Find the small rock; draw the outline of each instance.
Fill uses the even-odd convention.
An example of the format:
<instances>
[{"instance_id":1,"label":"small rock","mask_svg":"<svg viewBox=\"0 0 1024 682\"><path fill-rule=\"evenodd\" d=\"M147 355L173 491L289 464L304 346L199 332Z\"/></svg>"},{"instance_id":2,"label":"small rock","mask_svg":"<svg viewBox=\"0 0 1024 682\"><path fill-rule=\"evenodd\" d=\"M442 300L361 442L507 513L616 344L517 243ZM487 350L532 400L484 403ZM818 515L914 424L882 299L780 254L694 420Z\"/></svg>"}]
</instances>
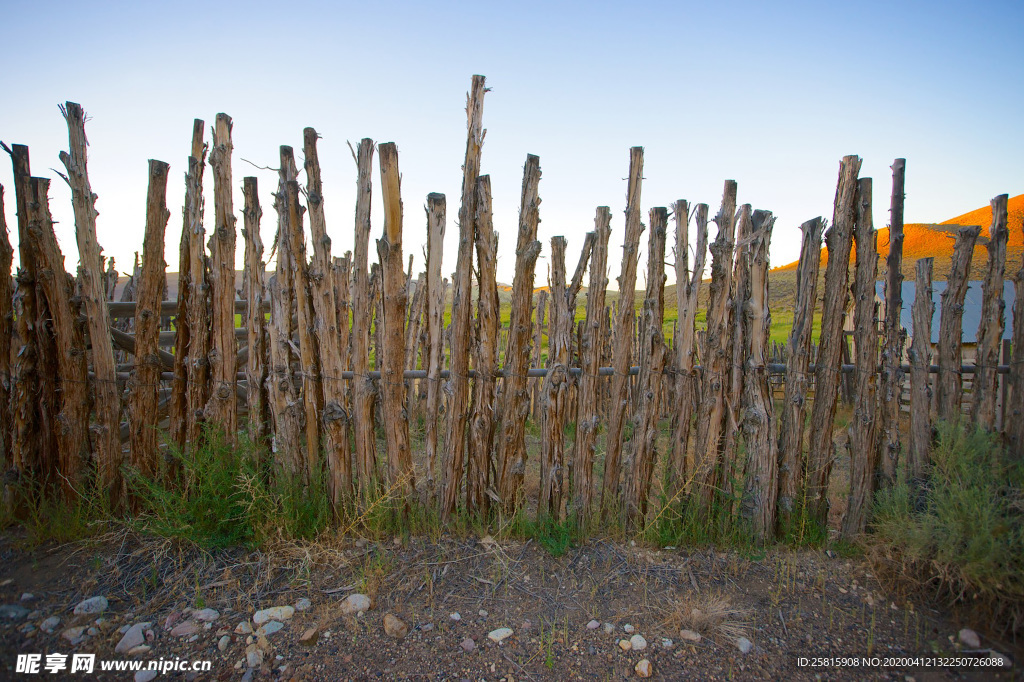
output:
<instances>
[{"instance_id":1,"label":"small rock","mask_svg":"<svg viewBox=\"0 0 1024 682\"><path fill-rule=\"evenodd\" d=\"M159 672L155 670L141 670L136 672L134 678L134 682L150 682L156 678Z\"/></svg>"},{"instance_id":2,"label":"small rock","mask_svg":"<svg viewBox=\"0 0 1024 682\"><path fill-rule=\"evenodd\" d=\"M488 633L488 638L495 643L500 643L514 634L512 629L505 627L496 629Z\"/></svg>"},{"instance_id":3,"label":"small rock","mask_svg":"<svg viewBox=\"0 0 1024 682\"><path fill-rule=\"evenodd\" d=\"M89 627L86 633L90 636L95 636L99 634L99 630L97 628L93 627Z\"/></svg>"},{"instance_id":4,"label":"small rock","mask_svg":"<svg viewBox=\"0 0 1024 682\"><path fill-rule=\"evenodd\" d=\"M20 601L24 602L31 601L35 599L35 595L29 592L25 592L20 596Z\"/></svg>"},{"instance_id":5,"label":"small rock","mask_svg":"<svg viewBox=\"0 0 1024 682\"><path fill-rule=\"evenodd\" d=\"M370 597L364 594L354 593L346 597L341 603L340 608L343 615L350 616L359 614L370 610L372 603Z\"/></svg>"},{"instance_id":6,"label":"small rock","mask_svg":"<svg viewBox=\"0 0 1024 682\"><path fill-rule=\"evenodd\" d=\"M62 637L73 645L77 644L84 640L86 630L85 626L76 626L64 630L61 635Z\"/></svg>"},{"instance_id":7,"label":"small rock","mask_svg":"<svg viewBox=\"0 0 1024 682\"><path fill-rule=\"evenodd\" d=\"M252 626L248 620L240 622L235 628L234 631L237 634L251 634L253 630Z\"/></svg>"},{"instance_id":8,"label":"small rock","mask_svg":"<svg viewBox=\"0 0 1024 682\"><path fill-rule=\"evenodd\" d=\"M638 677L645 678L651 677L653 670L651 662L646 658L639 661L636 665L634 669Z\"/></svg>"},{"instance_id":9,"label":"small rock","mask_svg":"<svg viewBox=\"0 0 1024 682\"><path fill-rule=\"evenodd\" d=\"M299 639L299 643L305 646L312 646L317 643L319 636L319 630L317 626L313 626L303 632Z\"/></svg>"},{"instance_id":10,"label":"small rock","mask_svg":"<svg viewBox=\"0 0 1024 682\"><path fill-rule=\"evenodd\" d=\"M603 631L607 634L612 634L616 628L614 624L608 623L604 623L603 627Z\"/></svg>"},{"instance_id":11,"label":"small rock","mask_svg":"<svg viewBox=\"0 0 1024 682\"><path fill-rule=\"evenodd\" d=\"M108 600L102 596L97 596L81 601L74 609L74 615L85 615L98 614L104 612L109 606Z\"/></svg>"},{"instance_id":12,"label":"small rock","mask_svg":"<svg viewBox=\"0 0 1024 682\"><path fill-rule=\"evenodd\" d=\"M968 647L973 649L980 648L981 645L979 635L971 629L967 628L964 628L959 631L959 638L962 643Z\"/></svg>"},{"instance_id":13,"label":"small rock","mask_svg":"<svg viewBox=\"0 0 1024 682\"><path fill-rule=\"evenodd\" d=\"M255 674L253 669L251 668L246 670L241 679L241 682L252 682Z\"/></svg>"},{"instance_id":14,"label":"small rock","mask_svg":"<svg viewBox=\"0 0 1024 682\"><path fill-rule=\"evenodd\" d=\"M46 619L41 623L40 628L45 632L51 635L61 621L60 617L55 616L51 616Z\"/></svg>"},{"instance_id":15,"label":"small rock","mask_svg":"<svg viewBox=\"0 0 1024 682\"><path fill-rule=\"evenodd\" d=\"M208 622L204 623L203 628L205 630L212 630L213 625L211 622Z\"/></svg>"},{"instance_id":16,"label":"small rock","mask_svg":"<svg viewBox=\"0 0 1024 682\"><path fill-rule=\"evenodd\" d=\"M167 616L164 622L163 627L164 630L170 630L181 618L183 614L179 611L174 611Z\"/></svg>"},{"instance_id":17,"label":"small rock","mask_svg":"<svg viewBox=\"0 0 1024 682\"><path fill-rule=\"evenodd\" d=\"M695 643L699 643L702 639L702 637L699 633L689 629L681 630L679 634L681 639L691 642Z\"/></svg>"},{"instance_id":18,"label":"small rock","mask_svg":"<svg viewBox=\"0 0 1024 682\"><path fill-rule=\"evenodd\" d=\"M124 635L131 627L131 625L127 624L125 624L118 629L118 633L122 635Z\"/></svg>"},{"instance_id":19,"label":"small rock","mask_svg":"<svg viewBox=\"0 0 1024 682\"><path fill-rule=\"evenodd\" d=\"M144 644L145 640L144 630L152 625L148 622L138 623L130 627L124 634L121 639L115 647L115 653L122 654L140 645Z\"/></svg>"},{"instance_id":20,"label":"small rock","mask_svg":"<svg viewBox=\"0 0 1024 682\"><path fill-rule=\"evenodd\" d=\"M999 666L997 667L1008 668L1013 666L1013 660L1007 655L991 649L989 653L989 658Z\"/></svg>"},{"instance_id":21,"label":"small rock","mask_svg":"<svg viewBox=\"0 0 1024 682\"><path fill-rule=\"evenodd\" d=\"M480 617L484 617L485 618L489 615L488 611L484 610L485 609L480 609L478 613Z\"/></svg>"},{"instance_id":22,"label":"small rock","mask_svg":"<svg viewBox=\"0 0 1024 682\"><path fill-rule=\"evenodd\" d=\"M150 642L156 641L155 640L155 634L154 630L148 628L145 632L146 640Z\"/></svg>"},{"instance_id":23,"label":"small rock","mask_svg":"<svg viewBox=\"0 0 1024 682\"><path fill-rule=\"evenodd\" d=\"M187 639L188 643L193 643L197 641L198 641L199 637L198 633L193 635Z\"/></svg>"},{"instance_id":24,"label":"small rock","mask_svg":"<svg viewBox=\"0 0 1024 682\"><path fill-rule=\"evenodd\" d=\"M461 648L467 652L471 652L475 649L476 645L472 638L466 638L460 644Z\"/></svg>"},{"instance_id":25,"label":"small rock","mask_svg":"<svg viewBox=\"0 0 1024 682\"><path fill-rule=\"evenodd\" d=\"M250 645L246 651L246 663L249 668L257 668L261 666L263 661L263 651L254 645Z\"/></svg>"},{"instance_id":26,"label":"small rock","mask_svg":"<svg viewBox=\"0 0 1024 682\"><path fill-rule=\"evenodd\" d=\"M594 630L600 627L600 622L596 620L592 620L587 623L587 626L586 626L588 630Z\"/></svg>"},{"instance_id":27,"label":"small rock","mask_svg":"<svg viewBox=\"0 0 1024 682\"><path fill-rule=\"evenodd\" d=\"M220 613L214 609L210 608L206 608L201 610L193 612L192 616L194 619L209 623L212 623L220 617Z\"/></svg>"},{"instance_id":28,"label":"small rock","mask_svg":"<svg viewBox=\"0 0 1024 682\"><path fill-rule=\"evenodd\" d=\"M390 613L385 615L383 623L385 632L390 637L397 639L403 639L408 633L408 625L402 620Z\"/></svg>"},{"instance_id":29,"label":"small rock","mask_svg":"<svg viewBox=\"0 0 1024 682\"><path fill-rule=\"evenodd\" d=\"M630 638L630 642L633 650L640 651L646 649L648 644L645 638L642 635L636 634Z\"/></svg>"},{"instance_id":30,"label":"small rock","mask_svg":"<svg viewBox=\"0 0 1024 682\"><path fill-rule=\"evenodd\" d=\"M257 636L269 637L271 635L281 630L285 625L279 621L270 621L261 626L256 632Z\"/></svg>"},{"instance_id":31,"label":"small rock","mask_svg":"<svg viewBox=\"0 0 1024 682\"><path fill-rule=\"evenodd\" d=\"M752 642L748 639L744 637L741 637L736 640L736 644L739 650L744 654L748 654L752 650L753 646Z\"/></svg>"},{"instance_id":32,"label":"small rock","mask_svg":"<svg viewBox=\"0 0 1024 682\"><path fill-rule=\"evenodd\" d=\"M450 620L458 622L459 621L461 621L461 616L458 612L454 612L450 614Z\"/></svg>"},{"instance_id":33,"label":"small rock","mask_svg":"<svg viewBox=\"0 0 1024 682\"><path fill-rule=\"evenodd\" d=\"M171 637L181 637L194 635L201 629L199 624L192 620L188 620L175 626L170 632Z\"/></svg>"},{"instance_id":34,"label":"small rock","mask_svg":"<svg viewBox=\"0 0 1024 682\"><path fill-rule=\"evenodd\" d=\"M361 539L356 540L355 545L358 548L364 548L368 545L368 541L364 538L359 538Z\"/></svg>"},{"instance_id":35,"label":"small rock","mask_svg":"<svg viewBox=\"0 0 1024 682\"><path fill-rule=\"evenodd\" d=\"M623 629L627 634L631 634L635 632L635 627L630 624L624 624Z\"/></svg>"},{"instance_id":36,"label":"small rock","mask_svg":"<svg viewBox=\"0 0 1024 682\"><path fill-rule=\"evenodd\" d=\"M260 610L254 613L252 620L255 625L261 625L270 621L283 621L291 619L295 611L294 607L289 606L278 606Z\"/></svg>"},{"instance_id":37,"label":"small rock","mask_svg":"<svg viewBox=\"0 0 1024 682\"><path fill-rule=\"evenodd\" d=\"M419 629L423 632L428 632L433 630L435 626L431 623L426 623L421 625L420 624Z\"/></svg>"},{"instance_id":38,"label":"small rock","mask_svg":"<svg viewBox=\"0 0 1024 682\"><path fill-rule=\"evenodd\" d=\"M311 601L307 598L304 597L297 600L293 608L297 611L305 611L311 608Z\"/></svg>"},{"instance_id":39,"label":"small rock","mask_svg":"<svg viewBox=\"0 0 1024 682\"><path fill-rule=\"evenodd\" d=\"M618 641L618 646L624 651L630 651L632 648L632 644L630 640L622 639Z\"/></svg>"},{"instance_id":40,"label":"small rock","mask_svg":"<svg viewBox=\"0 0 1024 682\"><path fill-rule=\"evenodd\" d=\"M224 635L219 639L217 647L219 651L224 652L227 648L231 641L230 635Z\"/></svg>"},{"instance_id":41,"label":"small rock","mask_svg":"<svg viewBox=\"0 0 1024 682\"><path fill-rule=\"evenodd\" d=\"M14 621L22 620L28 615L29 611L28 609L19 605L15 605L0 605L0 619Z\"/></svg>"},{"instance_id":42,"label":"small rock","mask_svg":"<svg viewBox=\"0 0 1024 682\"><path fill-rule=\"evenodd\" d=\"M148 645L143 644L132 648L127 653L132 656L142 655L151 651L152 647Z\"/></svg>"}]
</instances>

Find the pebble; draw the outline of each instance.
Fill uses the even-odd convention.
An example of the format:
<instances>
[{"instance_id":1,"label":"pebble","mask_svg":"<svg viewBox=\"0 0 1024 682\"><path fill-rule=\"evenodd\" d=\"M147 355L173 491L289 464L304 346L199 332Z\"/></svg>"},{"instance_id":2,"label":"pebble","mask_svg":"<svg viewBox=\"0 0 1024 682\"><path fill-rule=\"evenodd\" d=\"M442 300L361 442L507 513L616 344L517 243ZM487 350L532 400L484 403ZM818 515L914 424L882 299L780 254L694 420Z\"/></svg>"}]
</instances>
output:
<instances>
[{"instance_id":1,"label":"pebble","mask_svg":"<svg viewBox=\"0 0 1024 682\"><path fill-rule=\"evenodd\" d=\"M152 648L151 646L143 644L132 648L127 653L132 656L141 655L149 652Z\"/></svg>"},{"instance_id":2,"label":"pebble","mask_svg":"<svg viewBox=\"0 0 1024 682\"><path fill-rule=\"evenodd\" d=\"M967 628L964 628L959 631L959 638L962 643L968 647L973 649L980 648L980 639L977 633L971 629Z\"/></svg>"},{"instance_id":3,"label":"pebble","mask_svg":"<svg viewBox=\"0 0 1024 682\"><path fill-rule=\"evenodd\" d=\"M594 630L600 627L600 622L596 620L592 620L587 623L587 626L586 626L588 630Z\"/></svg>"},{"instance_id":4,"label":"pebble","mask_svg":"<svg viewBox=\"0 0 1024 682\"><path fill-rule=\"evenodd\" d=\"M35 595L29 592L26 592L21 595L20 600L21 601L25 602L30 601L35 599Z\"/></svg>"},{"instance_id":5,"label":"pebble","mask_svg":"<svg viewBox=\"0 0 1024 682\"><path fill-rule=\"evenodd\" d=\"M65 629L62 633L62 637L73 645L76 645L85 639L85 633L86 629L85 626L78 626Z\"/></svg>"},{"instance_id":6,"label":"pebble","mask_svg":"<svg viewBox=\"0 0 1024 682\"><path fill-rule=\"evenodd\" d=\"M297 600L294 606L296 611L305 611L311 608L311 601L307 598L304 597Z\"/></svg>"},{"instance_id":7,"label":"pebble","mask_svg":"<svg viewBox=\"0 0 1024 682\"><path fill-rule=\"evenodd\" d=\"M420 624L419 629L423 632L428 632L433 630L435 626L431 623L426 623L421 625Z\"/></svg>"},{"instance_id":8,"label":"pebble","mask_svg":"<svg viewBox=\"0 0 1024 682\"><path fill-rule=\"evenodd\" d=\"M159 672L155 670L141 670L136 672L134 678L134 682L150 682L156 678Z\"/></svg>"},{"instance_id":9,"label":"pebble","mask_svg":"<svg viewBox=\"0 0 1024 682\"><path fill-rule=\"evenodd\" d=\"M512 629L505 627L496 629L488 633L488 638L495 643L500 643L514 634Z\"/></svg>"},{"instance_id":10,"label":"pebble","mask_svg":"<svg viewBox=\"0 0 1024 682\"><path fill-rule=\"evenodd\" d=\"M220 638L217 645L219 651L224 652L227 648L230 643L231 639L229 635L225 635Z\"/></svg>"},{"instance_id":11,"label":"pebble","mask_svg":"<svg viewBox=\"0 0 1024 682\"><path fill-rule=\"evenodd\" d=\"M60 618L56 616L52 616L47 618L41 623L40 627L45 633L51 634L61 622Z\"/></svg>"},{"instance_id":12,"label":"pebble","mask_svg":"<svg viewBox=\"0 0 1024 682\"><path fill-rule=\"evenodd\" d=\"M27 618L31 620L35 620L39 618L41 616L41 612L38 610L32 610L27 616Z\"/></svg>"},{"instance_id":13,"label":"pebble","mask_svg":"<svg viewBox=\"0 0 1024 682\"><path fill-rule=\"evenodd\" d=\"M261 626L256 632L257 636L262 636L267 637L279 631L284 628L284 624L279 621L270 621Z\"/></svg>"},{"instance_id":14,"label":"pebble","mask_svg":"<svg viewBox=\"0 0 1024 682\"><path fill-rule=\"evenodd\" d=\"M95 596L80 602L74 609L74 615L85 615L98 614L104 612L109 606L108 600L102 596Z\"/></svg>"},{"instance_id":15,"label":"pebble","mask_svg":"<svg viewBox=\"0 0 1024 682\"><path fill-rule=\"evenodd\" d=\"M385 615L383 623L385 632L388 636L397 639L403 639L408 633L409 629L407 624L399 618L390 613Z\"/></svg>"},{"instance_id":16,"label":"pebble","mask_svg":"<svg viewBox=\"0 0 1024 682\"><path fill-rule=\"evenodd\" d=\"M186 640L190 643L193 643L199 640L199 634L195 634L190 637Z\"/></svg>"},{"instance_id":17,"label":"pebble","mask_svg":"<svg viewBox=\"0 0 1024 682\"><path fill-rule=\"evenodd\" d=\"M261 625L270 621L283 621L291 619L295 611L294 607L289 605L285 606L278 606L260 610L255 612L252 620L255 625Z\"/></svg>"},{"instance_id":18,"label":"pebble","mask_svg":"<svg viewBox=\"0 0 1024 682\"><path fill-rule=\"evenodd\" d=\"M699 633L689 629L685 629L680 631L679 635L681 639L687 641L695 643L699 643L702 639L702 637Z\"/></svg>"},{"instance_id":19,"label":"pebble","mask_svg":"<svg viewBox=\"0 0 1024 682\"><path fill-rule=\"evenodd\" d=\"M623 629L627 634L631 634L635 632L635 627L630 624L624 624Z\"/></svg>"},{"instance_id":20,"label":"pebble","mask_svg":"<svg viewBox=\"0 0 1024 682\"><path fill-rule=\"evenodd\" d=\"M188 620L175 626L170 632L170 635L174 637L181 637L195 635L200 629L199 624L192 620Z\"/></svg>"},{"instance_id":21,"label":"pebble","mask_svg":"<svg viewBox=\"0 0 1024 682\"><path fill-rule=\"evenodd\" d=\"M604 623L603 627L603 631L607 634L611 634L616 630L615 625L614 625L610 623Z\"/></svg>"},{"instance_id":22,"label":"pebble","mask_svg":"<svg viewBox=\"0 0 1024 682\"><path fill-rule=\"evenodd\" d=\"M212 623L220 617L220 613L214 609L210 608L206 608L201 610L193 612L192 617L203 622Z\"/></svg>"},{"instance_id":23,"label":"pebble","mask_svg":"<svg viewBox=\"0 0 1024 682\"><path fill-rule=\"evenodd\" d=\"M163 626L163 630L170 630L181 618L183 614L179 611L174 611L166 617Z\"/></svg>"},{"instance_id":24,"label":"pebble","mask_svg":"<svg viewBox=\"0 0 1024 682\"><path fill-rule=\"evenodd\" d=\"M19 605L10 604L12 605L0 605L0 619L16 621L24 619L28 615L29 611L28 609Z\"/></svg>"},{"instance_id":25,"label":"pebble","mask_svg":"<svg viewBox=\"0 0 1024 682\"><path fill-rule=\"evenodd\" d=\"M450 614L450 620L455 621L461 621L461 616L458 612L454 612Z\"/></svg>"},{"instance_id":26,"label":"pebble","mask_svg":"<svg viewBox=\"0 0 1024 682\"><path fill-rule=\"evenodd\" d=\"M461 647L467 652L471 652L475 649L476 645L472 638L465 638L461 643Z\"/></svg>"},{"instance_id":27,"label":"pebble","mask_svg":"<svg viewBox=\"0 0 1024 682\"><path fill-rule=\"evenodd\" d=\"M317 626L313 626L303 632L299 639L299 643L305 646L312 646L317 643L319 636L319 630Z\"/></svg>"},{"instance_id":28,"label":"pebble","mask_svg":"<svg viewBox=\"0 0 1024 682\"><path fill-rule=\"evenodd\" d=\"M630 640L622 639L618 641L618 646L624 651L628 651L632 649L632 644Z\"/></svg>"},{"instance_id":29,"label":"pebble","mask_svg":"<svg viewBox=\"0 0 1024 682\"><path fill-rule=\"evenodd\" d=\"M642 635L636 634L630 638L630 642L632 650L640 651L646 649L648 644L645 638Z\"/></svg>"},{"instance_id":30,"label":"pebble","mask_svg":"<svg viewBox=\"0 0 1024 682\"><path fill-rule=\"evenodd\" d=\"M661 640L661 644L664 649L671 649L674 645L673 639L663 638Z\"/></svg>"},{"instance_id":31,"label":"pebble","mask_svg":"<svg viewBox=\"0 0 1024 682\"><path fill-rule=\"evenodd\" d=\"M263 661L263 652L254 645L250 645L247 649L246 654L246 663L249 668L256 668L260 667Z\"/></svg>"},{"instance_id":32,"label":"pebble","mask_svg":"<svg viewBox=\"0 0 1024 682\"><path fill-rule=\"evenodd\" d=\"M736 644L739 650L744 654L748 654L752 650L753 646L752 642L748 639L744 637L741 637L736 640Z\"/></svg>"},{"instance_id":33,"label":"pebble","mask_svg":"<svg viewBox=\"0 0 1024 682\"><path fill-rule=\"evenodd\" d=\"M372 603L370 597L364 594L355 593L346 597L341 603L340 607L342 614L348 616L357 615L371 609Z\"/></svg>"},{"instance_id":34,"label":"pebble","mask_svg":"<svg viewBox=\"0 0 1024 682\"><path fill-rule=\"evenodd\" d=\"M234 631L237 634L251 634L253 630L252 626L248 620L240 622L235 628Z\"/></svg>"},{"instance_id":35,"label":"pebble","mask_svg":"<svg viewBox=\"0 0 1024 682\"><path fill-rule=\"evenodd\" d=\"M241 682L252 682L254 675L254 670L250 668L244 673L241 679Z\"/></svg>"},{"instance_id":36,"label":"pebble","mask_svg":"<svg viewBox=\"0 0 1024 682\"><path fill-rule=\"evenodd\" d=\"M488 611L484 610L485 609L480 609L478 613L480 617L485 617L485 618L489 615Z\"/></svg>"},{"instance_id":37,"label":"pebble","mask_svg":"<svg viewBox=\"0 0 1024 682\"><path fill-rule=\"evenodd\" d=\"M115 648L115 653L122 654L140 645L144 644L145 640L144 630L153 624L147 622L134 624L125 632Z\"/></svg>"},{"instance_id":38,"label":"pebble","mask_svg":"<svg viewBox=\"0 0 1024 682\"><path fill-rule=\"evenodd\" d=\"M127 624L125 624L118 629L118 633L122 635L124 635L131 627L131 625Z\"/></svg>"},{"instance_id":39,"label":"pebble","mask_svg":"<svg viewBox=\"0 0 1024 682\"><path fill-rule=\"evenodd\" d=\"M634 669L638 677L645 678L651 677L653 670L651 662L646 658L639 661L636 665Z\"/></svg>"}]
</instances>

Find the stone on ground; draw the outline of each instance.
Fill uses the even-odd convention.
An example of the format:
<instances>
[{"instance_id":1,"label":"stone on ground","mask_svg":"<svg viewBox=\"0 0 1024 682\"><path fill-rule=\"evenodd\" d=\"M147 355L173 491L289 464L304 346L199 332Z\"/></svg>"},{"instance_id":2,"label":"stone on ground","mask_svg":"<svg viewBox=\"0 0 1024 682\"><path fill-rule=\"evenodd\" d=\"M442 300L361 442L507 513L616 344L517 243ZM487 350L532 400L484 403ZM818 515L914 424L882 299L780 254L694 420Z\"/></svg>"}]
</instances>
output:
<instances>
[{"instance_id":1,"label":"stone on ground","mask_svg":"<svg viewBox=\"0 0 1024 682\"><path fill-rule=\"evenodd\" d=\"M744 637L741 637L736 640L736 644L739 650L744 654L748 654L752 650L753 646L752 642L748 639Z\"/></svg>"},{"instance_id":2,"label":"stone on ground","mask_svg":"<svg viewBox=\"0 0 1024 682\"><path fill-rule=\"evenodd\" d=\"M636 634L630 638L630 642L632 650L639 651L645 650L648 644L645 638L642 635Z\"/></svg>"},{"instance_id":3,"label":"stone on ground","mask_svg":"<svg viewBox=\"0 0 1024 682\"><path fill-rule=\"evenodd\" d=\"M115 647L115 653L122 654L145 643L145 630L153 624L147 622L143 622L131 626L124 634L121 639Z\"/></svg>"},{"instance_id":4,"label":"stone on ground","mask_svg":"<svg viewBox=\"0 0 1024 682\"><path fill-rule=\"evenodd\" d=\"M359 614L370 610L372 603L370 597L364 594L354 593L346 597L341 603L340 607L342 614L347 616Z\"/></svg>"},{"instance_id":5,"label":"stone on ground","mask_svg":"<svg viewBox=\"0 0 1024 682\"><path fill-rule=\"evenodd\" d=\"M108 600L103 596L96 596L84 600L74 607L74 615L90 615L99 614L105 611L109 605Z\"/></svg>"},{"instance_id":6,"label":"stone on ground","mask_svg":"<svg viewBox=\"0 0 1024 682\"><path fill-rule=\"evenodd\" d=\"M513 630L506 627L502 627L494 630L488 633L488 638L495 643L500 643L511 636L513 635Z\"/></svg>"},{"instance_id":7,"label":"stone on ground","mask_svg":"<svg viewBox=\"0 0 1024 682\"><path fill-rule=\"evenodd\" d=\"M679 634L681 639L689 642L698 643L702 640L702 636L698 633L692 630L688 629L682 629Z\"/></svg>"},{"instance_id":8,"label":"stone on ground","mask_svg":"<svg viewBox=\"0 0 1024 682\"><path fill-rule=\"evenodd\" d=\"M254 624L261 625L270 621L283 621L291 619L295 611L294 607L289 605L285 606L278 606L260 610L255 612L252 620Z\"/></svg>"},{"instance_id":9,"label":"stone on ground","mask_svg":"<svg viewBox=\"0 0 1024 682\"><path fill-rule=\"evenodd\" d=\"M645 678L651 677L653 670L651 662L647 659L641 659L636 665L634 669L638 677Z\"/></svg>"},{"instance_id":10,"label":"stone on ground","mask_svg":"<svg viewBox=\"0 0 1024 682\"><path fill-rule=\"evenodd\" d=\"M968 628L964 628L959 631L959 640L965 645L970 648L981 648L980 638L976 632Z\"/></svg>"},{"instance_id":11,"label":"stone on ground","mask_svg":"<svg viewBox=\"0 0 1024 682\"><path fill-rule=\"evenodd\" d=\"M588 630L592 630L596 629L600 626L600 622L596 620L592 620L588 622L587 627Z\"/></svg>"},{"instance_id":12,"label":"stone on ground","mask_svg":"<svg viewBox=\"0 0 1024 682\"><path fill-rule=\"evenodd\" d=\"M384 629L386 634L390 637L397 639L403 639L408 633L409 629L407 624L399 618L388 612L384 618Z\"/></svg>"}]
</instances>

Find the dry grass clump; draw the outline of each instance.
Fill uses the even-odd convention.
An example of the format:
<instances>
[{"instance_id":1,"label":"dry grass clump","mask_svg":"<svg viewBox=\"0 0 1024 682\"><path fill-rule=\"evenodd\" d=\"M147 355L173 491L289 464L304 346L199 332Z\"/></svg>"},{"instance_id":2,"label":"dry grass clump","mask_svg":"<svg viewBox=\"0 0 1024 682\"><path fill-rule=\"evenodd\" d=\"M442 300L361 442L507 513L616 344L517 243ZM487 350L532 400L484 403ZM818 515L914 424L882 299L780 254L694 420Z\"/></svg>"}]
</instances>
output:
<instances>
[{"instance_id":1,"label":"dry grass clump","mask_svg":"<svg viewBox=\"0 0 1024 682\"><path fill-rule=\"evenodd\" d=\"M751 615L751 610L733 605L729 596L716 592L703 592L699 594L691 593L687 596L677 600L667 609L663 609L665 616L660 625L674 632L685 629L689 629L708 637L716 634L733 639L748 636L751 625L748 619Z\"/></svg>"}]
</instances>

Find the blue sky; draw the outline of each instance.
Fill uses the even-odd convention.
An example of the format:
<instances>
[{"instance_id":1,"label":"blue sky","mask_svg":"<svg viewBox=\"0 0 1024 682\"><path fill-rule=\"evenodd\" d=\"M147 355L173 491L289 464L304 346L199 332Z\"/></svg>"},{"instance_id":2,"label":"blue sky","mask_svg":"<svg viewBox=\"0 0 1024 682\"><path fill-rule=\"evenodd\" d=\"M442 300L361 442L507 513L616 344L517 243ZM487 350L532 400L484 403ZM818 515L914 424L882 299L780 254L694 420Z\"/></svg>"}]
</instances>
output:
<instances>
[{"instance_id":1,"label":"blue sky","mask_svg":"<svg viewBox=\"0 0 1024 682\"><path fill-rule=\"evenodd\" d=\"M425 195L436 190L449 196L444 272L454 270L461 169L465 146L465 95L474 72L488 76L482 170L491 175L499 243L499 280L511 282L522 167L527 152L541 156L541 283L551 236L566 235L571 269L598 204L613 208L612 249L620 248L629 146L645 146L643 211L683 198L717 208L724 179L738 180L740 202L774 211L777 220L771 251L772 264L788 263L799 254L799 223L820 214L830 218L839 160L845 153L863 156L862 176L875 177L875 226L887 225L892 159L907 157L907 221L941 221L980 206L999 193L1024 193L1024 52L1022 3L863 2L859 3L400 3L122 3L9 3L0 4L6 53L0 75L0 141L29 144L34 174L53 177L68 135L56 105L67 100L81 102L89 116L90 178L98 197L100 243L124 271L142 245L148 158L171 163L167 260L175 271L192 118L234 117L236 209L241 209L241 177L254 174L260 179L264 243L273 241L275 173L247 165L276 166L278 145L291 143L300 153L303 126L319 130L328 226L337 256L352 245L355 167L346 143L365 137L398 143L405 211L405 243L422 269ZM77 262L69 191L58 178L51 186L51 205L69 267ZM10 163L0 158L0 181L7 189L7 221L14 230L15 213ZM383 229L375 169L374 235ZM207 173L207 216L212 219L212 173ZM613 287L620 262L614 251L609 261Z\"/></svg>"}]
</instances>

